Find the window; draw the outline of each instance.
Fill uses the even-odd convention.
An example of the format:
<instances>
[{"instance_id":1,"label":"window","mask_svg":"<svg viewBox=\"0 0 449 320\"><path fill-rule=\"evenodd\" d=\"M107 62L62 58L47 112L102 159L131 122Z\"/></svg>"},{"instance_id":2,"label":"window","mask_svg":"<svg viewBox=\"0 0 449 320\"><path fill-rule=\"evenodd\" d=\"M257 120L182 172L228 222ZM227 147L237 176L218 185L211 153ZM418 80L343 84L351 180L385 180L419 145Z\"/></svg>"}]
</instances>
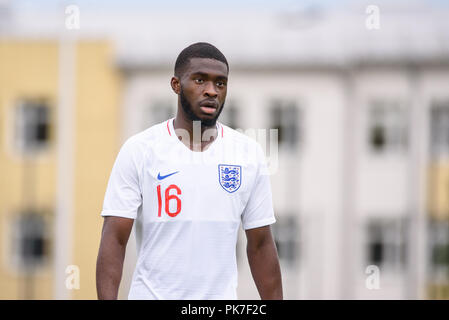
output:
<instances>
[{"instance_id":1,"label":"window","mask_svg":"<svg viewBox=\"0 0 449 320\"><path fill-rule=\"evenodd\" d=\"M381 101L377 100L372 102L370 105L368 115L368 136L370 149L376 153L393 152L403 151L405 149L407 142L407 131L405 113L403 106L399 102L391 101Z\"/></svg>"},{"instance_id":2,"label":"window","mask_svg":"<svg viewBox=\"0 0 449 320\"><path fill-rule=\"evenodd\" d=\"M34 152L44 150L49 146L50 140L50 110L48 104L43 100L28 100L21 102L16 110L16 147L22 152Z\"/></svg>"},{"instance_id":3,"label":"window","mask_svg":"<svg viewBox=\"0 0 449 320\"><path fill-rule=\"evenodd\" d=\"M406 225L403 219L374 219L367 224L367 265L375 265L382 269L396 272L402 269L405 264Z\"/></svg>"},{"instance_id":4,"label":"window","mask_svg":"<svg viewBox=\"0 0 449 320\"><path fill-rule=\"evenodd\" d=\"M169 119L169 118L173 117L173 110L171 101L156 101L145 108L143 117L142 118L142 129L145 129Z\"/></svg>"},{"instance_id":5,"label":"window","mask_svg":"<svg viewBox=\"0 0 449 320\"><path fill-rule=\"evenodd\" d=\"M13 255L15 264L21 269L29 270L38 267L43 266L48 261L49 253L49 243L48 239L49 231L47 227L47 224L43 216L34 212L25 212L18 217L14 222L12 235Z\"/></svg>"},{"instance_id":6,"label":"window","mask_svg":"<svg viewBox=\"0 0 449 320\"><path fill-rule=\"evenodd\" d=\"M445 221L431 220L429 223L429 241L430 265L429 269L430 275L429 274L430 288L430 299L449 299L449 222Z\"/></svg>"},{"instance_id":7,"label":"window","mask_svg":"<svg viewBox=\"0 0 449 320\"><path fill-rule=\"evenodd\" d=\"M431 151L432 156L437 157L449 154L449 101L445 103L436 103L432 106L431 111L430 119L431 139L430 145Z\"/></svg>"},{"instance_id":8,"label":"window","mask_svg":"<svg viewBox=\"0 0 449 320\"><path fill-rule=\"evenodd\" d=\"M281 216L277 218L277 222L273 226L273 233L275 242L278 252L279 258L281 263L288 266L295 266L299 258L298 252L299 250L299 235L297 223L297 217L292 215L288 216Z\"/></svg>"},{"instance_id":9,"label":"window","mask_svg":"<svg viewBox=\"0 0 449 320\"><path fill-rule=\"evenodd\" d=\"M294 101L283 101L277 100L272 103L270 111L270 117L271 121L270 128L278 129L278 134L279 144L281 148L286 148L295 150L300 141L299 122L299 109Z\"/></svg>"},{"instance_id":10,"label":"window","mask_svg":"<svg viewBox=\"0 0 449 320\"><path fill-rule=\"evenodd\" d=\"M449 282L449 222L445 221L432 221L429 225L430 230L429 234L430 238L431 267L431 271L437 278L443 279L447 282Z\"/></svg>"}]
</instances>

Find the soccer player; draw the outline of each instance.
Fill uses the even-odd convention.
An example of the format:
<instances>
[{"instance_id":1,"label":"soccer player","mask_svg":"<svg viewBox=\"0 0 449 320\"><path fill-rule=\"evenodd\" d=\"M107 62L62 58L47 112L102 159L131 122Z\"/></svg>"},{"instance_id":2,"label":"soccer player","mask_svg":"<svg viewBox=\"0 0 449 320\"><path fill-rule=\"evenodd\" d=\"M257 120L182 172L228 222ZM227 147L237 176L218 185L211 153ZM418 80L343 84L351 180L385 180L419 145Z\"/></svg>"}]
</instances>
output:
<instances>
[{"instance_id":1,"label":"soccer player","mask_svg":"<svg viewBox=\"0 0 449 320\"><path fill-rule=\"evenodd\" d=\"M247 239L247 255L251 272L261 299L283 299L281 275L277 252L269 226L276 222L273 211L271 188L263 151L256 141L218 122L226 98L229 67L225 56L213 45L201 42L193 44L183 50L176 59L174 75L171 79L171 87L178 96L178 107L176 117L153 126L129 138L122 146L114 164L109 180L101 214L105 218L97 262L96 280L98 299L116 299L121 278L126 246L134 222L138 255L128 299L236 299L237 278L236 245L240 223L245 231Z\"/></svg>"}]
</instances>

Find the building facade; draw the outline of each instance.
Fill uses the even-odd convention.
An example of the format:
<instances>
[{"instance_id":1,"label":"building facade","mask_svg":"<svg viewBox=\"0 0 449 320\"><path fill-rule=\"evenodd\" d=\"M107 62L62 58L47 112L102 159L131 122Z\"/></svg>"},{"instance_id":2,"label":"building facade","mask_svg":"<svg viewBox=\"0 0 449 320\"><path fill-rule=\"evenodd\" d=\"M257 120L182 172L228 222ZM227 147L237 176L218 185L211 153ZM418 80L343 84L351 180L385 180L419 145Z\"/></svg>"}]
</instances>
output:
<instances>
[{"instance_id":1,"label":"building facade","mask_svg":"<svg viewBox=\"0 0 449 320\"><path fill-rule=\"evenodd\" d=\"M275 210L278 221L273 227L283 273L285 297L292 299L403 299L446 298L447 272L447 255L446 163L442 155L436 163L433 148L445 149L449 127L444 124L449 90L449 63L422 60L409 63L403 61L354 63L346 66L308 66L294 65L285 68L249 67L233 67L230 75L227 101L222 116L223 123L243 130L278 129L278 158L274 157L275 150L266 149L268 161L273 161L274 173L271 177ZM126 78L123 105L124 137L128 136L175 115L176 98L169 85L171 69L151 66L135 68L126 64L121 69ZM258 297L247 263L245 251L245 234L241 231L238 244L239 278L239 298L250 299Z\"/></svg>"},{"instance_id":2,"label":"building facade","mask_svg":"<svg viewBox=\"0 0 449 320\"><path fill-rule=\"evenodd\" d=\"M0 38L0 108L1 120L0 147L1 189L0 206L0 299L46 299L95 298L95 265L101 231L102 220L99 215L110 169L120 145L118 137L119 115L120 79L114 64L112 47L105 41L61 41L54 39L5 38Z\"/></svg>"}]
</instances>

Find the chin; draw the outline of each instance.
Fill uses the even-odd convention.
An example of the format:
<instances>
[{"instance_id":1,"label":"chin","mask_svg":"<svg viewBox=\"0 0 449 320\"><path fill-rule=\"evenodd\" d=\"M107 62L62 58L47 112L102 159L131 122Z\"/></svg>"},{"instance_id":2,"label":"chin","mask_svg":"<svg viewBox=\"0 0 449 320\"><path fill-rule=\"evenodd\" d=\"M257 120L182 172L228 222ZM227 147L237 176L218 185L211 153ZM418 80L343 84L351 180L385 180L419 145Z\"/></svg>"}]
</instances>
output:
<instances>
[{"instance_id":1,"label":"chin","mask_svg":"<svg viewBox=\"0 0 449 320\"><path fill-rule=\"evenodd\" d=\"M200 119L202 125L207 126L214 126L216 124L217 118L216 116L205 116L207 117L202 116L198 118Z\"/></svg>"}]
</instances>

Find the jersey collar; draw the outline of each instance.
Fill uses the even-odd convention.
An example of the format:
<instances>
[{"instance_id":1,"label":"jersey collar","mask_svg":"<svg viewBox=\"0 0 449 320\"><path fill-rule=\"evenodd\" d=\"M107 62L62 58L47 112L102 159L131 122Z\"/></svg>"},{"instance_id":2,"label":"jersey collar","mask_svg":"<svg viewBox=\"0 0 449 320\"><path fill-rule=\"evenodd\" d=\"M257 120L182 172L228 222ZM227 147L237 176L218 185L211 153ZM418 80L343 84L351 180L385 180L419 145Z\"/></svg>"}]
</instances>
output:
<instances>
[{"instance_id":1,"label":"jersey collar","mask_svg":"<svg viewBox=\"0 0 449 320\"><path fill-rule=\"evenodd\" d=\"M224 138L224 128L222 124L217 121L216 123L217 133L217 137L215 141L204 151L202 152L206 152L210 149L219 141L223 138ZM178 140L175 133L174 124L174 119L176 118L172 118L168 120L167 120L165 125L167 132L171 137L176 139L179 143L183 143L182 142ZM185 147L188 149L187 145Z\"/></svg>"}]
</instances>

